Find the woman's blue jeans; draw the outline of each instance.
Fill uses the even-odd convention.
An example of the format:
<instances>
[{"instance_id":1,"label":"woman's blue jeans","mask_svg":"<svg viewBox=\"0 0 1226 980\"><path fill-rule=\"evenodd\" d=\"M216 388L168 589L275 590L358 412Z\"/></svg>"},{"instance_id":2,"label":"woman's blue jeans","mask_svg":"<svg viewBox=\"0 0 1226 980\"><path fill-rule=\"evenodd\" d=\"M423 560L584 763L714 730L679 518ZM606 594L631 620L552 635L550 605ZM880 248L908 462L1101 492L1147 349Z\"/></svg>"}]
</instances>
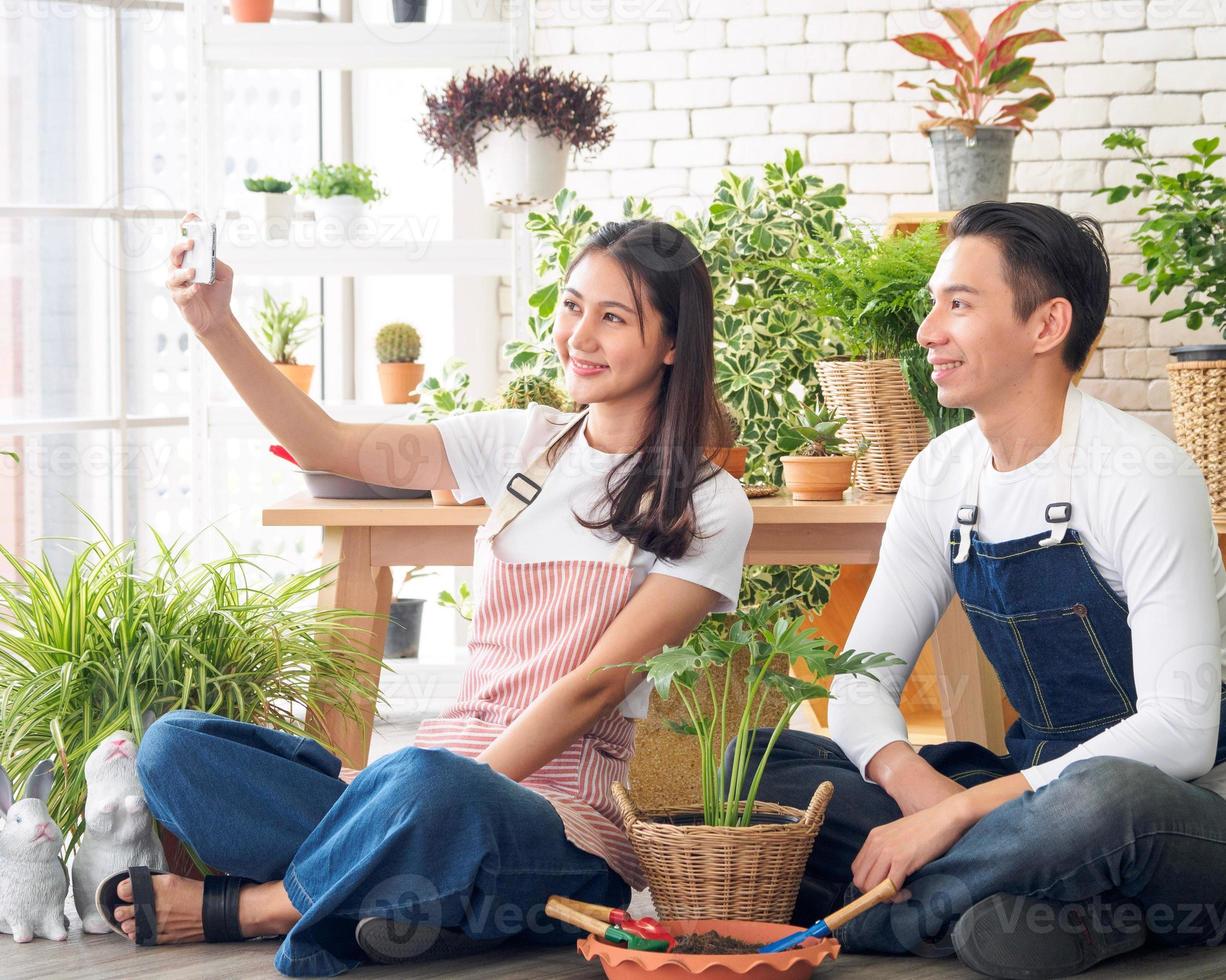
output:
<instances>
[{"instance_id":1,"label":"woman's blue jeans","mask_svg":"<svg viewBox=\"0 0 1226 980\"><path fill-rule=\"evenodd\" d=\"M544 905L551 893L612 906L625 906L631 890L603 859L576 848L565 836L560 818L546 799L483 764L443 749L403 748L373 761L348 785L338 778L341 761L311 739L199 711L179 710L161 717L146 731L138 750L137 767L151 813L214 869L262 882L282 879L291 902L302 916L284 939L273 960L277 971L288 976L332 976L368 961L353 937L358 919L371 916L403 920L425 947L441 928L461 928L468 936L495 944L511 936L548 945L572 943L580 933L545 916Z\"/></svg>"},{"instance_id":2,"label":"woman's blue jeans","mask_svg":"<svg viewBox=\"0 0 1226 980\"><path fill-rule=\"evenodd\" d=\"M1145 925L1153 943L1172 946L1221 944L1226 936L1226 799L1144 764L1115 756L1074 762L1055 780L988 813L943 855L911 875L904 887L912 893L907 901L881 904L835 932L848 952L935 955L948 954L948 943L940 943L961 912L995 892L1091 905L1091 912L1120 927ZM806 869L809 923L842 905L853 862L872 828L902 818L897 804L880 786L865 781L832 739L790 729L783 732L770 757L757 798L803 809L819 783L828 779L836 788ZM770 730L756 730L749 772L755 771Z\"/></svg>"}]
</instances>

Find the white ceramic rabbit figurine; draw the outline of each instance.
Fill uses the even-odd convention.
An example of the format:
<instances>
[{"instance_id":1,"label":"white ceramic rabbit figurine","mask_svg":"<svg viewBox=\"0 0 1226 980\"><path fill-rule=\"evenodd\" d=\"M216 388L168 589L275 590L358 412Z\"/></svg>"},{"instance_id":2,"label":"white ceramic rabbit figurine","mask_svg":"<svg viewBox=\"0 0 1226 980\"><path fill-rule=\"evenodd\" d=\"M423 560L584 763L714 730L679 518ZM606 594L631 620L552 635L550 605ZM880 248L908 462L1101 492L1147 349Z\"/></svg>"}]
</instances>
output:
<instances>
[{"instance_id":1,"label":"white ceramic rabbit figurine","mask_svg":"<svg viewBox=\"0 0 1226 980\"><path fill-rule=\"evenodd\" d=\"M156 870L169 870L163 849L154 831L153 824L136 770L136 743L128 731L118 731L103 740L91 754L85 765L87 792L85 811L86 829L72 863L72 882L74 902L85 933L106 933L112 931L95 906L95 895L99 883L114 873L136 865L144 865Z\"/></svg>"},{"instance_id":2,"label":"white ceramic rabbit figurine","mask_svg":"<svg viewBox=\"0 0 1226 980\"><path fill-rule=\"evenodd\" d=\"M12 934L16 943L30 942L36 935L61 942L68 937L68 920L63 910L68 891L68 873L59 855L63 842L61 831L48 813L47 805L54 777L53 760L44 760L37 765L27 782L24 797L14 803L12 783L7 773L0 766L0 810L6 817L0 836L0 931Z\"/></svg>"}]
</instances>

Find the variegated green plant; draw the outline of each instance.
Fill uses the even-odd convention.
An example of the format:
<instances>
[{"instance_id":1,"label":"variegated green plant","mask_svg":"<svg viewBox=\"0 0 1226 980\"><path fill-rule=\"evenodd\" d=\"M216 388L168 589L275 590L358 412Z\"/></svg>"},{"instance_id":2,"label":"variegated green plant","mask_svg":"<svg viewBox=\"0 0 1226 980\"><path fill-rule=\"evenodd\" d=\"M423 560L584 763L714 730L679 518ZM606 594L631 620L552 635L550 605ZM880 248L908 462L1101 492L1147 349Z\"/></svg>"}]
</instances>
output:
<instances>
[{"instance_id":1,"label":"variegated green plant","mask_svg":"<svg viewBox=\"0 0 1226 980\"><path fill-rule=\"evenodd\" d=\"M1005 126L1029 132L1029 123L1055 99L1049 83L1033 74L1035 58L1018 56L1024 46L1065 40L1058 32L1045 28L1010 35L1024 13L1040 0L1018 0L993 18L986 33L981 37L968 10L960 8L937 9L969 54L964 59L948 41L936 34L925 32L900 35L891 39L911 53L953 71L951 81L931 79L926 83L935 106L923 109L929 118L920 125L921 132L944 126L959 129L968 139L974 136L976 126ZM1032 91L1032 95L990 112L996 100ZM906 80L899 87L917 89L922 87Z\"/></svg>"},{"instance_id":2,"label":"variegated green plant","mask_svg":"<svg viewBox=\"0 0 1226 980\"><path fill-rule=\"evenodd\" d=\"M873 676L872 669L903 663L891 654L843 651L805 627L804 617L787 618L786 612L806 597L791 596L776 602L747 608L736 617L710 617L679 647L668 646L647 661L617 665L643 672L659 697L666 700L675 695L683 705L690 724L670 723L674 730L698 738L704 824L712 826L748 826L763 773L776 742L801 706L814 699L831 696L824 685L790 676L788 668L802 665L814 679L849 674ZM756 769L749 773L753 733L759 725L769 691L779 692L786 705L774 728ZM744 686L745 702L740 717L729 717L728 704L733 685ZM735 677L735 657L742 649L749 652L748 673ZM730 767L724 766L724 749L735 735L736 743Z\"/></svg>"}]
</instances>

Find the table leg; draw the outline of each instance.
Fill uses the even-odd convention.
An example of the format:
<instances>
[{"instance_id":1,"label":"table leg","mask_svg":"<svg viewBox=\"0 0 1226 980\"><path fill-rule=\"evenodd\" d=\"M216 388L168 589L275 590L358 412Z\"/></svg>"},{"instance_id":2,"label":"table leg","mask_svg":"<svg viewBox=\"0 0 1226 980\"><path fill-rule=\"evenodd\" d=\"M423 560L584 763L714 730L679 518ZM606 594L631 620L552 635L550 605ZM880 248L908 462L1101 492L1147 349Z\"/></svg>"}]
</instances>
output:
<instances>
[{"instance_id":1,"label":"table leg","mask_svg":"<svg viewBox=\"0 0 1226 980\"><path fill-rule=\"evenodd\" d=\"M315 737L322 735L338 749L337 753L346 767L360 769L367 764L382 664L382 654L388 622L371 614L388 614L391 598L391 576L389 567L371 565L371 531L369 527L324 527L323 564L339 562L329 585L318 593L318 608L323 609L344 608L358 610L361 614L342 621L355 630L351 637L353 644L377 659L360 661L361 670L368 683L369 697L355 699L360 725L332 707L307 712L307 729ZM311 684L312 696L319 690L313 677Z\"/></svg>"},{"instance_id":2,"label":"table leg","mask_svg":"<svg viewBox=\"0 0 1226 980\"><path fill-rule=\"evenodd\" d=\"M940 688L942 712L948 739L979 742L998 754L1005 753L1004 734L1003 694L995 672L982 652L960 601L955 597L941 619L931 641L936 664L937 679Z\"/></svg>"}]
</instances>

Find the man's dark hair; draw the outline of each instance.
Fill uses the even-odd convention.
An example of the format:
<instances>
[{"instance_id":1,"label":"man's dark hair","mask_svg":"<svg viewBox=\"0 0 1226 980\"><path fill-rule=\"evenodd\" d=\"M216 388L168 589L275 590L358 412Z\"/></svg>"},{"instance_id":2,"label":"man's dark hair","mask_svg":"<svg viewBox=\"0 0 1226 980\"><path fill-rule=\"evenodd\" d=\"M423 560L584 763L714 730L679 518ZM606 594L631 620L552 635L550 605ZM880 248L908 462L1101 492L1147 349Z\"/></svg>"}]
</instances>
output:
<instances>
[{"instance_id":1,"label":"man's dark hair","mask_svg":"<svg viewBox=\"0 0 1226 980\"><path fill-rule=\"evenodd\" d=\"M1012 291L1016 318L1026 321L1042 303L1059 296L1068 300L1072 309L1072 320L1068 337L1061 352L1064 364L1076 374L1083 366L1104 323L1109 299L1110 263L1103 241L1102 227L1096 219L1085 215L1074 217L1050 206L1025 202L1012 203L986 202L966 207L956 214L950 225L951 238L977 234L993 241L1001 249L1004 277Z\"/></svg>"}]
</instances>

